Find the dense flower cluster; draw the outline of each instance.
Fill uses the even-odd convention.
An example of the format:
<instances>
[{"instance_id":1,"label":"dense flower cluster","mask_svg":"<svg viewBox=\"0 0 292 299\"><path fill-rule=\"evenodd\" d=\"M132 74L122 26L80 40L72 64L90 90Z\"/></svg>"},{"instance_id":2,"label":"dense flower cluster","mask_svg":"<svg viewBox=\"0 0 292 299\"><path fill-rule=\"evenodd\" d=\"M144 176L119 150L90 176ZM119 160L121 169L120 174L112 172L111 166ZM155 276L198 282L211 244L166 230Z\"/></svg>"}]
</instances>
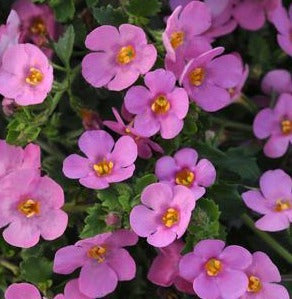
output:
<instances>
[{"instance_id":1,"label":"dense flower cluster","mask_svg":"<svg viewBox=\"0 0 292 299\"><path fill-rule=\"evenodd\" d=\"M53 299L87 299L102 298L115 291L120 281L130 281L136 277L136 264L140 263L124 247L137 245L140 236L158 252L148 271L147 279L154 284L164 287L174 286L177 290L204 299L289 299L288 291L280 284L281 276L277 267L264 252L251 252L242 246L228 245L223 241L224 235L209 233L210 237L194 239L191 248L186 246L187 234L197 234L188 229L207 217L199 203L220 194L221 171L230 171L228 184L233 184L237 178L232 171L237 165L227 168L224 159L233 154L232 150L226 155L213 148L207 160L199 147L177 144L170 150L162 144L181 135L191 110L209 116L234 103L242 101L242 90L249 75L249 67L238 52L224 53L224 47L213 45L217 38L231 33L238 27L252 31L259 30L268 21L276 28L278 45L287 55L292 56L292 5L288 12L280 0L170 0L171 15L165 18L165 27L160 39L164 57L155 46L155 35L133 24L122 24L118 27L107 25L98 26L87 35L84 46L91 52L82 57L81 73L92 92L107 91L120 91L123 98L120 108L110 107L116 121L101 118L100 113L77 106L73 108L81 115L85 132L73 131L74 138L79 135L78 146L83 156L67 146L72 144L71 135L64 135L67 143L62 145L67 157L61 154L63 177L79 180L80 186L69 180L68 194L74 193L75 189L82 190L73 202L77 210L79 199L96 193L100 199L104 194L105 201L95 206L100 209L111 206L107 197L115 186L119 186L115 199L123 208L122 215L113 208L108 214L86 219L86 224L103 219L107 227L102 233L90 232L92 236L58 249L55 253L53 271L58 274L69 275L81 267L80 272L64 283L64 294L58 294ZM4 114L10 117L19 107L43 103L49 94L67 93L72 106L76 104L71 88L74 72L68 62L63 68L53 63L54 45L64 30L56 21L53 9L46 4L35 4L28 0L16 0L6 22L0 26L0 93L4 98L2 103ZM68 215L62 209L65 203L63 187L44 173L47 163L42 166L40 146L29 142L24 148L0 140L0 227L5 241L14 247L29 248L38 244L41 237L49 242L63 236L68 223ZM292 141L292 74L282 68L269 71L263 78L261 86L264 96L255 97L254 102L262 109L254 116L253 133L258 140L267 139L262 148L266 158L279 158L289 152ZM266 169L259 179L259 189L242 184L242 203L262 217L256 221L254 229L271 232L288 229L292 221L292 178L283 169ZM13 283L6 290L4 299L41 299L41 283L37 286L27 283ZM156 181L146 184L139 182L142 188L126 188L126 180L133 178L140 162L139 158L149 161L141 166L145 171L155 173ZM69 76L62 85L54 80L53 67ZM48 131L53 140L57 121L52 118ZM138 193L129 205L124 199L126 193L134 197L133 192ZM56 151L50 142L42 148L48 153ZM106 127L121 136L115 139L107 132ZM49 97L45 103L55 108L56 103ZM217 192L207 193L217 183ZM25 111L28 121L34 112ZM40 117L38 124L43 125L45 121ZM139 17L132 22L139 23Z\"/></svg>"}]
</instances>

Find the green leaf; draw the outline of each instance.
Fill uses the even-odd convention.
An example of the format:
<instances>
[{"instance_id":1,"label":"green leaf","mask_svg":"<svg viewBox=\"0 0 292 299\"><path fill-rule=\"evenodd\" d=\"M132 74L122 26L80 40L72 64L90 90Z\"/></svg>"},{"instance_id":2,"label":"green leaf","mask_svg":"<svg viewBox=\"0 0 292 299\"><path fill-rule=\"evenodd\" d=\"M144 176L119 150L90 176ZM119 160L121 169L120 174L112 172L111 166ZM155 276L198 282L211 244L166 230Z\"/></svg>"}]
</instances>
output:
<instances>
[{"instance_id":1,"label":"green leaf","mask_svg":"<svg viewBox=\"0 0 292 299\"><path fill-rule=\"evenodd\" d=\"M34 257L32 256L25 260L20 264L21 275L24 280L34 283L34 284L43 283L50 279L52 275L52 262L43 257Z\"/></svg>"},{"instance_id":2,"label":"green leaf","mask_svg":"<svg viewBox=\"0 0 292 299\"><path fill-rule=\"evenodd\" d=\"M120 209L120 205L118 201L118 195L117 191L113 188L112 187L104 190L100 190L97 192L97 196L99 200L100 199L102 206L107 208L111 211L121 210Z\"/></svg>"},{"instance_id":3,"label":"green leaf","mask_svg":"<svg viewBox=\"0 0 292 299\"><path fill-rule=\"evenodd\" d=\"M153 183L157 182L157 179L155 175L153 174L146 174L146 175L140 178L136 179L135 186L134 185L135 191L138 195L139 194L142 192L145 187Z\"/></svg>"},{"instance_id":4,"label":"green leaf","mask_svg":"<svg viewBox=\"0 0 292 299\"><path fill-rule=\"evenodd\" d=\"M110 227L107 226L105 222L105 217L107 213L104 211L101 205L97 203L92 207L88 209L88 215L85 219L85 225L81 233L80 234L80 238L83 238L81 239L92 237L98 234L103 233L110 230Z\"/></svg>"},{"instance_id":5,"label":"green leaf","mask_svg":"<svg viewBox=\"0 0 292 299\"><path fill-rule=\"evenodd\" d=\"M54 44L54 47L57 55L61 60L64 64L65 66L69 67L70 63L70 59L73 51L73 47L75 38L75 34L74 29L72 25L69 25L67 29L63 36L59 38L58 42Z\"/></svg>"},{"instance_id":6,"label":"green leaf","mask_svg":"<svg viewBox=\"0 0 292 299\"><path fill-rule=\"evenodd\" d=\"M160 10L161 8L161 2L158 0L146 0L148 1L142 0L130 0L129 3L126 8L127 8L127 11L131 14L140 17L147 17L156 15Z\"/></svg>"},{"instance_id":7,"label":"green leaf","mask_svg":"<svg viewBox=\"0 0 292 299\"><path fill-rule=\"evenodd\" d=\"M75 12L75 7L74 0L50 0L50 4L53 8L55 12L56 18L59 22L66 22L73 19Z\"/></svg>"},{"instance_id":8,"label":"green leaf","mask_svg":"<svg viewBox=\"0 0 292 299\"><path fill-rule=\"evenodd\" d=\"M126 23L128 22L128 18L124 13L121 7L117 8L113 8L113 6L112 5L108 5L105 7L96 7L92 9L93 16L100 25L111 25L118 26L121 24Z\"/></svg>"},{"instance_id":9,"label":"green leaf","mask_svg":"<svg viewBox=\"0 0 292 299\"><path fill-rule=\"evenodd\" d=\"M99 0L86 0L86 3L89 8L90 8L98 4Z\"/></svg>"}]
</instances>

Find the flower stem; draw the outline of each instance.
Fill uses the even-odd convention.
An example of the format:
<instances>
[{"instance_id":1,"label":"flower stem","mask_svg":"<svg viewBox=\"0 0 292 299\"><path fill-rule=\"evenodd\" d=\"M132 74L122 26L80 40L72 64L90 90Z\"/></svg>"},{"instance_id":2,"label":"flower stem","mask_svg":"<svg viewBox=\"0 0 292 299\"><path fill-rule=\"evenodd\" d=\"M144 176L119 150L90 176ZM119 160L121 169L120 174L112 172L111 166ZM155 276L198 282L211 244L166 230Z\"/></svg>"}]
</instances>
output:
<instances>
[{"instance_id":1,"label":"flower stem","mask_svg":"<svg viewBox=\"0 0 292 299\"><path fill-rule=\"evenodd\" d=\"M86 205L81 205L75 204L69 203L71 204L65 204L63 208L64 211L70 213L77 213L84 212L89 208L93 206L88 204Z\"/></svg>"},{"instance_id":2,"label":"flower stem","mask_svg":"<svg viewBox=\"0 0 292 299\"><path fill-rule=\"evenodd\" d=\"M264 241L275 251L290 264L292 264L292 254L286 249L281 245L273 238L268 234L266 232L260 231L256 228L253 221L248 215L244 214L241 217L245 224L257 235Z\"/></svg>"},{"instance_id":3,"label":"flower stem","mask_svg":"<svg viewBox=\"0 0 292 299\"><path fill-rule=\"evenodd\" d=\"M215 124L220 125L224 127L227 127L237 129L248 132L252 133L252 127L249 125L244 124L219 118L217 117L211 117L211 121Z\"/></svg>"},{"instance_id":4,"label":"flower stem","mask_svg":"<svg viewBox=\"0 0 292 299\"><path fill-rule=\"evenodd\" d=\"M18 275L19 273L19 268L15 265L11 263L6 260L2 259L0 259L0 265L5 268L11 271L14 275Z\"/></svg>"}]
</instances>

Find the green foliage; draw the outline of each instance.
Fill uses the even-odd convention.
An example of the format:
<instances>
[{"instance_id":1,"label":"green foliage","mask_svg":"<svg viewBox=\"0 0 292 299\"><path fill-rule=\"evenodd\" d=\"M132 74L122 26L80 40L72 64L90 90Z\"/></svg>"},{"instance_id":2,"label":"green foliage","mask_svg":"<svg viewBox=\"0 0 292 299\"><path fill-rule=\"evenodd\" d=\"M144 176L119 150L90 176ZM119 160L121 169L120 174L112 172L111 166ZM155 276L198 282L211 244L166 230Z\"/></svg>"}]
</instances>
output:
<instances>
[{"instance_id":1,"label":"green foliage","mask_svg":"<svg viewBox=\"0 0 292 299\"><path fill-rule=\"evenodd\" d=\"M220 238L220 232L221 232L219 220L220 214L219 208L217 204L213 200L209 199L200 199L193 213L192 218L190 224L188 228L186 239L186 244L184 249L184 253L191 251L196 244L200 241L205 239L209 239Z\"/></svg>"},{"instance_id":2,"label":"green foliage","mask_svg":"<svg viewBox=\"0 0 292 299\"><path fill-rule=\"evenodd\" d=\"M65 22L73 19L75 12L75 7L74 0L49 0L49 3L53 9L54 9L57 20L61 22Z\"/></svg>"},{"instance_id":3,"label":"green foliage","mask_svg":"<svg viewBox=\"0 0 292 299\"><path fill-rule=\"evenodd\" d=\"M128 13L135 16L140 17L147 17L156 15L160 10L161 8L161 2L158 0L149 0L145 1L143 0L129 0L129 2L127 6L126 7Z\"/></svg>"},{"instance_id":4,"label":"green foliage","mask_svg":"<svg viewBox=\"0 0 292 299\"><path fill-rule=\"evenodd\" d=\"M75 38L75 34L74 29L72 25L70 25L67 29L63 36L59 38L58 42L54 43L54 48L57 55L59 57L66 67L70 67L70 61L73 50L73 47Z\"/></svg>"},{"instance_id":5,"label":"green foliage","mask_svg":"<svg viewBox=\"0 0 292 299\"><path fill-rule=\"evenodd\" d=\"M96 21L101 25L111 25L118 26L124 23L128 23L128 18L126 14L124 12L121 7L115 8L111 5L110 4L105 7L94 7L92 10L93 15Z\"/></svg>"}]
</instances>

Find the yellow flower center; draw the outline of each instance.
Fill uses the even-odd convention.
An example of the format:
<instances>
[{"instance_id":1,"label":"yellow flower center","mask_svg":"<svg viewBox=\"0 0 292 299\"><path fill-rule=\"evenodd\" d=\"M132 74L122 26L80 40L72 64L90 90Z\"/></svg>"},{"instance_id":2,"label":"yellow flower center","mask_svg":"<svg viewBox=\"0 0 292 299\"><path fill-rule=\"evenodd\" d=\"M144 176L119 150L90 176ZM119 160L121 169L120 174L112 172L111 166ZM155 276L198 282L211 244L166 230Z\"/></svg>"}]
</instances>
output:
<instances>
[{"instance_id":1,"label":"yellow flower center","mask_svg":"<svg viewBox=\"0 0 292 299\"><path fill-rule=\"evenodd\" d=\"M291 203L288 201L282 200L280 199L276 201L276 204L274 209L276 212L280 212L291 209Z\"/></svg>"},{"instance_id":2,"label":"yellow flower center","mask_svg":"<svg viewBox=\"0 0 292 299\"><path fill-rule=\"evenodd\" d=\"M287 134L288 134L292 133L292 121L288 120L283 120L281 123L281 129L282 133L286 135Z\"/></svg>"},{"instance_id":3,"label":"yellow flower center","mask_svg":"<svg viewBox=\"0 0 292 299\"><path fill-rule=\"evenodd\" d=\"M199 67L197 68L196 68L189 73L189 79L191 84L197 87L201 85L202 85L203 82L205 77L205 70L203 68Z\"/></svg>"},{"instance_id":4,"label":"yellow flower center","mask_svg":"<svg viewBox=\"0 0 292 299\"><path fill-rule=\"evenodd\" d=\"M188 169L184 169L180 171L176 174L176 177L175 181L177 185L182 185L188 187L189 187L193 184L195 177L194 173Z\"/></svg>"},{"instance_id":5,"label":"yellow flower center","mask_svg":"<svg viewBox=\"0 0 292 299\"><path fill-rule=\"evenodd\" d=\"M154 100L154 101L151 106L151 110L157 114L164 114L169 111L170 107L170 103L164 95L158 95Z\"/></svg>"},{"instance_id":6,"label":"yellow flower center","mask_svg":"<svg viewBox=\"0 0 292 299\"><path fill-rule=\"evenodd\" d=\"M105 160L102 161L98 163L93 165L93 167L95 171L98 176L104 176L110 174L114 166L113 162Z\"/></svg>"},{"instance_id":7,"label":"yellow flower center","mask_svg":"<svg viewBox=\"0 0 292 299\"><path fill-rule=\"evenodd\" d=\"M29 72L25 80L27 84L29 84L35 86L41 83L43 79L43 73L39 70L33 67L32 66L29 70Z\"/></svg>"},{"instance_id":8,"label":"yellow flower center","mask_svg":"<svg viewBox=\"0 0 292 299\"><path fill-rule=\"evenodd\" d=\"M206 262L205 267L207 275L212 276L217 276L222 269L222 265L221 261L214 258L211 259Z\"/></svg>"},{"instance_id":9,"label":"yellow flower center","mask_svg":"<svg viewBox=\"0 0 292 299\"><path fill-rule=\"evenodd\" d=\"M39 202L36 201L31 199L27 199L27 200L20 202L18 206L18 211L25 215L28 218L30 218L36 215L39 215L40 213L40 206Z\"/></svg>"},{"instance_id":10,"label":"yellow flower center","mask_svg":"<svg viewBox=\"0 0 292 299\"><path fill-rule=\"evenodd\" d=\"M46 35L47 33L47 28L45 23L43 19L38 17L38 18L33 19L33 20L30 27L30 32L35 35Z\"/></svg>"},{"instance_id":11,"label":"yellow flower center","mask_svg":"<svg viewBox=\"0 0 292 299\"><path fill-rule=\"evenodd\" d=\"M131 61L135 59L136 55L136 53L134 47L130 45L123 47L119 50L117 57L117 62L121 64L127 64L131 62Z\"/></svg>"},{"instance_id":12,"label":"yellow flower center","mask_svg":"<svg viewBox=\"0 0 292 299\"><path fill-rule=\"evenodd\" d=\"M107 251L105 247L101 246L95 246L91 248L90 248L87 253L88 257L89 257L98 261L98 263L100 263L104 262L106 253Z\"/></svg>"},{"instance_id":13,"label":"yellow flower center","mask_svg":"<svg viewBox=\"0 0 292 299\"><path fill-rule=\"evenodd\" d=\"M179 213L176 209L172 208L168 208L167 210L162 217L162 221L166 227L170 228L171 227L176 224L179 220Z\"/></svg>"},{"instance_id":14,"label":"yellow flower center","mask_svg":"<svg viewBox=\"0 0 292 299\"><path fill-rule=\"evenodd\" d=\"M184 32L180 31L176 32L174 32L172 33L170 38L170 42L173 48L176 49L183 44L184 40L184 36L185 36Z\"/></svg>"},{"instance_id":15,"label":"yellow flower center","mask_svg":"<svg viewBox=\"0 0 292 299\"><path fill-rule=\"evenodd\" d=\"M126 126L125 131L128 135L129 134L131 133L131 129L127 127Z\"/></svg>"},{"instance_id":16,"label":"yellow flower center","mask_svg":"<svg viewBox=\"0 0 292 299\"><path fill-rule=\"evenodd\" d=\"M256 292L259 292L261 290L262 286L261 282L259 278L255 276L251 276L249 277L248 292L258 293Z\"/></svg>"}]
</instances>

